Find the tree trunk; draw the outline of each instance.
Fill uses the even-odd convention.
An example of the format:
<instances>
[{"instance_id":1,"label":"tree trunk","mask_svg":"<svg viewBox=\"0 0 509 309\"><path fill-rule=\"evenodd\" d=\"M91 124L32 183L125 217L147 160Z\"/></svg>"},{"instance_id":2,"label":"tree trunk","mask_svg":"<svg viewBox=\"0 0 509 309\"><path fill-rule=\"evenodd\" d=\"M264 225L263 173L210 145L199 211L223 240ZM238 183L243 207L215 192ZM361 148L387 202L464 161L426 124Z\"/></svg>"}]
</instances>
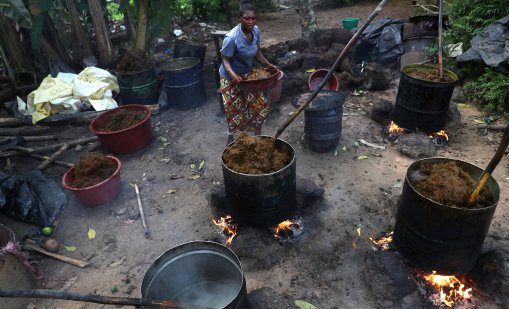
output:
<instances>
[{"instance_id":1,"label":"tree trunk","mask_svg":"<svg viewBox=\"0 0 509 309\"><path fill-rule=\"evenodd\" d=\"M25 49L20 39L20 37L15 27L12 22L8 19L0 15L0 27L3 31L0 31L0 43L4 48L6 55L10 63L15 69L18 77L20 73L26 73L34 77L32 82L35 82L35 75L35 71L28 56L25 52Z\"/></svg>"},{"instance_id":2,"label":"tree trunk","mask_svg":"<svg viewBox=\"0 0 509 309\"><path fill-rule=\"evenodd\" d=\"M316 20L315 14L313 9L311 0L298 0L298 11L300 16L302 32L302 36L305 37L309 36L309 34L318 30L318 26Z\"/></svg>"},{"instance_id":3,"label":"tree trunk","mask_svg":"<svg viewBox=\"0 0 509 309\"><path fill-rule=\"evenodd\" d=\"M92 46L90 40L83 27L79 18L79 15L74 0L65 0L70 16L71 25L74 36L77 42L77 46L79 46L79 49L75 51L77 55L76 59L80 59L89 57L94 56Z\"/></svg>"},{"instance_id":4,"label":"tree trunk","mask_svg":"<svg viewBox=\"0 0 509 309\"><path fill-rule=\"evenodd\" d=\"M90 14L95 32L96 38L97 52L99 59L100 63L105 67L112 67L115 62L115 54L113 46L109 37L109 29L104 19L104 12L102 4L100 0L88 0Z\"/></svg>"},{"instance_id":5,"label":"tree trunk","mask_svg":"<svg viewBox=\"0 0 509 309\"><path fill-rule=\"evenodd\" d=\"M124 21L129 40L133 42L134 43L136 39L136 28L133 21L132 13L128 7L124 12Z\"/></svg>"},{"instance_id":6,"label":"tree trunk","mask_svg":"<svg viewBox=\"0 0 509 309\"><path fill-rule=\"evenodd\" d=\"M53 21L47 12L43 13L44 15L44 20L43 37L45 37L49 43L58 54L60 58L63 62L62 63L70 67L76 68L78 64L76 63L72 63L66 47L63 43L59 36Z\"/></svg>"},{"instance_id":7,"label":"tree trunk","mask_svg":"<svg viewBox=\"0 0 509 309\"><path fill-rule=\"evenodd\" d=\"M137 28L135 44L135 48L145 51L146 50L147 42L148 15L148 0L138 0L138 9L137 14L138 12Z\"/></svg>"}]
</instances>

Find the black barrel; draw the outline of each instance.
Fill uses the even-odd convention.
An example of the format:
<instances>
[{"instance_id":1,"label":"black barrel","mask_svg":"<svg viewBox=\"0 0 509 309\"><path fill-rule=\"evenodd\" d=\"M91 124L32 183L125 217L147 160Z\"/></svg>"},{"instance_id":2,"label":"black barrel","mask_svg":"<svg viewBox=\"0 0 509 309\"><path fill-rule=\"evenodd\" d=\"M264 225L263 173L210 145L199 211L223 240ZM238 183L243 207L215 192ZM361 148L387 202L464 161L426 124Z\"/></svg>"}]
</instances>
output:
<instances>
[{"instance_id":1,"label":"black barrel","mask_svg":"<svg viewBox=\"0 0 509 309\"><path fill-rule=\"evenodd\" d=\"M432 133L444 129L446 122L449 105L455 85L458 79L457 75L444 68L444 75L453 79L453 82L435 82L418 79L407 75L415 70L419 70L423 72L437 72L436 65L416 64L411 64L406 66L402 69L400 81L394 109L394 122L399 126L411 131L420 131L428 133Z\"/></svg>"},{"instance_id":2,"label":"black barrel","mask_svg":"<svg viewBox=\"0 0 509 309\"><path fill-rule=\"evenodd\" d=\"M305 138L311 150L318 152L325 152L333 150L337 147L341 135L342 127L343 104L345 101L345 95L339 92L333 91L321 91L318 95L305 110L304 115L305 116L304 127Z\"/></svg>"},{"instance_id":3,"label":"black barrel","mask_svg":"<svg viewBox=\"0 0 509 309\"><path fill-rule=\"evenodd\" d=\"M165 80L165 87L167 95L168 106L172 106L178 109L190 109L200 106L206 99L205 88L203 80L202 71L200 67L200 62L198 58L190 57L186 58L178 58L170 60L162 67Z\"/></svg>"},{"instance_id":4,"label":"black barrel","mask_svg":"<svg viewBox=\"0 0 509 309\"><path fill-rule=\"evenodd\" d=\"M264 174L245 174L234 171L226 166L223 160L222 161L224 182L226 194L227 209L235 221L241 224L266 227L274 226L292 216L296 206L296 165L295 150L286 142L278 138L276 142L277 147L284 147L290 149L292 156L291 162L286 166L280 170L272 173ZM259 138L272 138L268 136L259 136Z\"/></svg>"},{"instance_id":5,"label":"black barrel","mask_svg":"<svg viewBox=\"0 0 509 309\"><path fill-rule=\"evenodd\" d=\"M156 78L156 72L154 66L145 70L138 72L133 72L125 73L117 72L116 74L122 100L122 104L136 104L149 105L158 103L159 89Z\"/></svg>"},{"instance_id":6,"label":"black barrel","mask_svg":"<svg viewBox=\"0 0 509 309\"><path fill-rule=\"evenodd\" d=\"M491 176L485 185L495 201L493 205L483 208L469 209L446 206L435 202L421 195L412 185L412 177L416 172L421 164L444 163L452 160L445 158L427 158L412 163L407 171L402 194L399 202L394 235L394 242L397 249L410 263L423 270L435 270L440 273L457 274L465 273L472 269L479 258L484 241L489 229L492 218L496 208L500 191L497 183ZM476 180L483 173L482 169L466 162L458 160L453 160Z\"/></svg>"},{"instance_id":7,"label":"black barrel","mask_svg":"<svg viewBox=\"0 0 509 309\"><path fill-rule=\"evenodd\" d=\"M217 243L205 241L194 241L177 246L167 251L157 259L146 272L142 282L141 293L143 298L153 300L163 300L167 299L187 305L186 308L194 308L193 305L210 308L244 309L247 305L247 298L246 283L239 259L229 248Z\"/></svg>"},{"instance_id":8,"label":"black barrel","mask_svg":"<svg viewBox=\"0 0 509 309\"><path fill-rule=\"evenodd\" d=\"M174 52L174 58L194 57L200 59L200 67L203 68L207 47L207 45L203 43L189 40L180 39L175 41Z\"/></svg>"}]
</instances>

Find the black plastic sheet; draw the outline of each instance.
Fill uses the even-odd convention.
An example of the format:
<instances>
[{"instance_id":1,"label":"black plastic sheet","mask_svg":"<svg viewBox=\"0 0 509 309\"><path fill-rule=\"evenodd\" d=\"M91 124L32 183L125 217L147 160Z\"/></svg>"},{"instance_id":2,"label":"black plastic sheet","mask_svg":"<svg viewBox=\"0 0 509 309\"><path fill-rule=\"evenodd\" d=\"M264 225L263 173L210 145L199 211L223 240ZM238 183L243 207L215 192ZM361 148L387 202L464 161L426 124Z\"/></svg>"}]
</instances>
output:
<instances>
[{"instance_id":1,"label":"black plastic sheet","mask_svg":"<svg viewBox=\"0 0 509 309\"><path fill-rule=\"evenodd\" d=\"M25 172L19 172L12 168L12 169L0 171L0 211L13 219L40 226L51 226L58 216L67 204L67 197L57 182L47 177L39 170L32 170Z\"/></svg>"}]
</instances>

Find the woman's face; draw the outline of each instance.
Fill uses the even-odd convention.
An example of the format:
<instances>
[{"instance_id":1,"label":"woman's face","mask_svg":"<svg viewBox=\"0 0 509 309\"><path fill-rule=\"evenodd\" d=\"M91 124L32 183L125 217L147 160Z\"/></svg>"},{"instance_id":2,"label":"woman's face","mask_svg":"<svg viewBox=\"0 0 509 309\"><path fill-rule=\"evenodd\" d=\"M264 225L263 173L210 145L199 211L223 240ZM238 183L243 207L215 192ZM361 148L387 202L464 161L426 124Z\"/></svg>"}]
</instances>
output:
<instances>
[{"instance_id":1,"label":"woman's face","mask_svg":"<svg viewBox=\"0 0 509 309\"><path fill-rule=\"evenodd\" d=\"M252 31L256 23L256 13L253 11L248 11L250 10L246 11L245 11L240 18L240 22L243 29L245 30Z\"/></svg>"}]
</instances>

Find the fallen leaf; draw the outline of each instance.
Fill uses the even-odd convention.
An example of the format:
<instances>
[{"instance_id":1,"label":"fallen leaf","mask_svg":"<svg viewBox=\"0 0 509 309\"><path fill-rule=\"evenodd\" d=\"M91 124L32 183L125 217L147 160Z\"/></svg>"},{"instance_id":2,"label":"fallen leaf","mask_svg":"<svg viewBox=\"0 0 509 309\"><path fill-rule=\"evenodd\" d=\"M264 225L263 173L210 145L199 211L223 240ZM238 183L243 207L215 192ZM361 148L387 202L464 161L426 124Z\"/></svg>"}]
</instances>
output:
<instances>
[{"instance_id":1,"label":"fallen leaf","mask_svg":"<svg viewBox=\"0 0 509 309\"><path fill-rule=\"evenodd\" d=\"M119 291L118 287L117 286L113 286L111 289L111 293L115 293Z\"/></svg>"},{"instance_id":2,"label":"fallen leaf","mask_svg":"<svg viewBox=\"0 0 509 309\"><path fill-rule=\"evenodd\" d=\"M89 239L94 239L96 235L96 231L93 229L89 227L87 234Z\"/></svg>"},{"instance_id":3,"label":"fallen leaf","mask_svg":"<svg viewBox=\"0 0 509 309\"><path fill-rule=\"evenodd\" d=\"M370 156L362 155L360 156L358 156L357 159L360 160L368 159L369 157Z\"/></svg>"},{"instance_id":4,"label":"fallen leaf","mask_svg":"<svg viewBox=\"0 0 509 309\"><path fill-rule=\"evenodd\" d=\"M165 193L172 194L176 193L176 192L180 189L176 188L174 188L169 190Z\"/></svg>"},{"instance_id":5,"label":"fallen leaf","mask_svg":"<svg viewBox=\"0 0 509 309\"><path fill-rule=\"evenodd\" d=\"M195 167L195 164L191 164L190 166L192 170L193 169L194 171Z\"/></svg>"},{"instance_id":6,"label":"fallen leaf","mask_svg":"<svg viewBox=\"0 0 509 309\"><path fill-rule=\"evenodd\" d=\"M459 107L468 108L470 107L468 104L464 103L457 103L457 104Z\"/></svg>"},{"instance_id":7,"label":"fallen leaf","mask_svg":"<svg viewBox=\"0 0 509 309\"><path fill-rule=\"evenodd\" d=\"M78 277L73 277L67 280L62 288L62 290L66 290L70 288L78 279Z\"/></svg>"},{"instance_id":8,"label":"fallen leaf","mask_svg":"<svg viewBox=\"0 0 509 309\"><path fill-rule=\"evenodd\" d=\"M200 178L202 176L198 175L194 175L189 177L188 176L188 180L196 180Z\"/></svg>"},{"instance_id":9,"label":"fallen leaf","mask_svg":"<svg viewBox=\"0 0 509 309\"><path fill-rule=\"evenodd\" d=\"M169 140L167 138L160 136L158 139L162 142L166 142Z\"/></svg>"},{"instance_id":10,"label":"fallen leaf","mask_svg":"<svg viewBox=\"0 0 509 309\"><path fill-rule=\"evenodd\" d=\"M347 151L347 147L345 146L343 146L342 149L342 151Z\"/></svg>"},{"instance_id":11,"label":"fallen leaf","mask_svg":"<svg viewBox=\"0 0 509 309\"><path fill-rule=\"evenodd\" d=\"M116 267L120 265L125 261L126 257L122 257L121 259L117 261L110 264L109 266L112 267Z\"/></svg>"},{"instance_id":12,"label":"fallen leaf","mask_svg":"<svg viewBox=\"0 0 509 309\"><path fill-rule=\"evenodd\" d=\"M161 158L161 160L159 161L166 163L170 162L171 159L169 158L164 157L166 158Z\"/></svg>"},{"instance_id":13,"label":"fallen leaf","mask_svg":"<svg viewBox=\"0 0 509 309\"><path fill-rule=\"evenodd\" d=\"M334 153L334 156L338 156L338 153L337 148Z\"/></svg>"},{"instance_id":14,"label":"fallen leaf","mask_svg":"<svg viewBox=\"0 0 509 309\"><path fill-rule=\"evenodd\" d=\"M294 303L299 309L317 309L317 307L305 301L301 300L295 300Z\"/></svg>"},{"instance_id":15,"label":"fallen leaf","mask_svg":"<svg viewBox=\"0 0 509 309\"><path fill-rule=\"evenodd\" d=\"M358 236L361 236L362 230L362 224L358 224L356 229Z\"/></svg>"},{"instance_id":16,"label":"fallen leaf","mask_svg":"<svg viewBox=\"0 0 509 309\"><path fill-rule=\"evenodd\" d=\"M198 170L202 170L203 166L204 166L205 162L206 161L202 160L199 165Z\"/></svg>"},{"instance_id":17,"label":"fallen leaf","mask_svg":"<svg viewBox=\"0 0 509 309\"><path fill-rule=\"evenodd\" d=\"M131 224L135 222L135 220L129 219L127 220L125 220L124 223L127 224Z\"/></svg>"},{"instance_id":18,"label":"fallen leaf","mask_svg":"<svg viewBox=\"0 0 509 309\"><path fill-rule=\"evenodd\" d=\"M312 73L316 71L316 69L314 68L310 68L312 69L308 69L304 72L308 73Z\"/></svg>"},{"instance_id":19,"label":"fallen leaf","mask_svg":"<svg viewBox=\"0 0 509 309\"><path fill-rule=\"evenodd\" d=\"M395 188L399 188L402 187L402 183L400 182L398 182L391 187Z\"/></svg>"},{"instance_id":20,"label":"fallen leaf","mask_svg":"<svg viewBox=\"0 0 509 309\"><path fill-rule=\"evenodd\" d=\"M64 245L65 250L69 252L73 252L76 251L76 247L74 246L66 246Z\"/></svg>"},{"instance_id":21,"label":"fallen leaf","mask_svg":"<svg viewBox=\"0 0 509 309\"><path fill-rule=\"evenodd\" d=\"M361 145L356 141L355 140L354 144L357 148L358 147Z\"/></svg>"},{"instance_id":22,"label":"fallen leaf","mask_svg":"<svg viewBox=\"0 0 509 309\"><path fill-rule=\"evenodd\" d=\"M357 244L354 242L353 241L352 246L353 248L357 248Z\"/></svg>"},{"instance_id":23,"label":"fallen leaf","mask_svg":"<svg viewBox=\"0 0 509 309\"><path fill-rule=\"evenodd\" d=\"M476 123L481 124L485 124L486 122L482 120L476 119L474 117L473 121Z\"/></svg>"}]
</instances>

